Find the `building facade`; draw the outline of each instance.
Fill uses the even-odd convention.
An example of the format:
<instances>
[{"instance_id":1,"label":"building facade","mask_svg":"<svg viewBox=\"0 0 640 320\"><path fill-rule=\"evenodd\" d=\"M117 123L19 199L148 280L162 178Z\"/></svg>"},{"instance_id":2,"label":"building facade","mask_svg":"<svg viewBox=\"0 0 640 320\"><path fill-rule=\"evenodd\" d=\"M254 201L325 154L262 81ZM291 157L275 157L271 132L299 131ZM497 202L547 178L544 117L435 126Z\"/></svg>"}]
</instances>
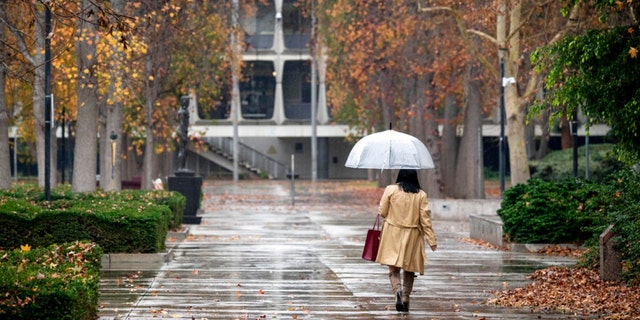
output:
<instances>
[{"instance_id":1,"label":"building facade","mask_svg":"<svg viewBox=\"0 0 640 320\"><path fill-rule=\"evenodd\" d=\"M281 178L283 170L289 170L293 161L296 175L303 179L312 177L312 139L316 139L317 159L317 177L321 179L360 178L366 177L366 172L343 167L351 147L344 139L349 133L349 126L332 123L326 98L325 71L325 59L312 57L312 19L296 4L296 0L271 0L264 4L257 2L255 14L250 15L240 14L239 23L244 32L242 78L239 84L240 106L236 125L241 148L251 150L251 154L244 159L246 152L241 149L239 159L246 167L255 166L272 177ZM231 118L231 95L229 91L213 106L199 106L195 104L197 91L191 99L191 133L201 136L211 148L229 154L229 139L234 136L234 122ZM228 164L224 164L225 160L200 151L201 158L196 165L201 168L203 161L211 161L228 169ZM280 169L253 163L255 157L272 159ZM315 124L311 119L315 113Z\"/></svg>"}]
</instances>

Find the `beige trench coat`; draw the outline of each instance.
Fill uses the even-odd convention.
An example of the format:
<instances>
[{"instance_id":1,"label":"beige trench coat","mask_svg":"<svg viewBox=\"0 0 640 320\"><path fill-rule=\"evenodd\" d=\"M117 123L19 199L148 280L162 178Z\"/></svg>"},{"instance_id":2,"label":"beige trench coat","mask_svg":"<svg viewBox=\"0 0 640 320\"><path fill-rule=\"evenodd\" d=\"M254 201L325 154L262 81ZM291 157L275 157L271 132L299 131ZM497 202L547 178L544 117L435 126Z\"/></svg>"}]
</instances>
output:
<instances>
[{"instance_id":1,"label":"beige trench coat","mask_svg":"<svg viewBox=\"0 0 640 320\"><path fill-rule=\"evenodd\" d=\"M386 265L399 267L406 271L424 273L424 265L426 261L426 255L424 241L426 240L430 246L436 245L436 238L430 218L427 194L421 190L417 193L411 193L403 192L399 186L394 184L386 187L379 204L379 213L384 219L381 235L379 250L377 255L376 262Z\"/></svg>"}]
</instances>

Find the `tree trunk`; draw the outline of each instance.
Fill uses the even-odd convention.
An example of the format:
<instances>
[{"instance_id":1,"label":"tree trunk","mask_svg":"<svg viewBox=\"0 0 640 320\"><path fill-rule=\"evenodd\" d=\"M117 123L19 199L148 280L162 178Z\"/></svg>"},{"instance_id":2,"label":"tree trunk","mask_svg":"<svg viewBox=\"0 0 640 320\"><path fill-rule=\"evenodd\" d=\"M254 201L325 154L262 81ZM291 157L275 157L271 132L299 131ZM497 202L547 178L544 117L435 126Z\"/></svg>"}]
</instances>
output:
<instances>
[{"instance_id":1,"label":"tree trunk","mask_svg":"<svg viewBox=\"0 0 640 320\"><path fill-rule=\"evenodd\" d=\"M465 92L466 96L466 106L464 114L464 128L461 140L456 163L455 186L455 191L453 195L457 198L470 199L479 199L484 198L484 180L482 150L482 144L479 140L482 136L482 116L481 112L482 106L482 99L481 92L482 84L477 74L479 70L475 67L469 64L467 68L467 76Z\"/></svg>"},{"instance_id":2,"label":"tree trunk","mask_svg":"<svg viewBox=\"0 0 640 320\"><path fill-rule=\"evenodd\" d=\"M535 158L537 160L541 160L548 152L549 143L550 139L549 118L549 111L544 111L541 116L539 120L539 124L541 128L542 134L541 133L540 143L536 151Z\"/></svg>"},{"instance_id":3,"label":"tree trunk","mask_svg":"<svg viewBox=\"0 0 640 320\"><path fill-rule=\"evenodd\" d=\"M440 164L443 183L442 187L445 197L453 196L454 191L456 168L456 160L458 148L458 141L457 134L459 105L455 101L456 99L453 93L447 93L444 102L444 117L440 148L440 152L442 157Z\"/></svg>"},{"instance_id":4,"label":"tree trunk","mask_svg":"<svg viewBox=\"0 0 640 320\"><path fill-rule=\"evenodd\" d=\"M45 100L45 47L46 37L44 28L45 22L45 16L44 7L36 4L35 16L37 21L35 24L35 49L32 58L34 66L33 96L34 128L36 139L36 147L38 174L38 185L43 188L45 184L45 134L44 130L45 122L44 116ZM50 187L54 187L56 183L55 171L55 162L51 156L50 160ZM51 137L52 147L56 137L55 130L51 130ZM55 153L51 151L51 155Z\"/></svg>"},{"instance_id":5,"label":"tree trunk","mask_svg":"<svg viewBox=\"0 0 640 320\"><path fill-rule=\"evenodd\" d=\"M150 43L148 52L151 53L147 55L145 64L146 78L145 94L146 104L146 129L143 164L143 173L141 185L141 188L145 190L150 190L152 185L155 152L154 147L155 141L153 121L154 104L157 98L158 86L157 81L152 77L154 74L154 54L157 53L158 48L154 47L155 43Z\"/></svg>"},{"instance_id":6,"label":"tree trunk","mask_svg":"<svg viewBox=\"0 0 640 320\"><path fill-rule=\"evenodd\" d=\"M509 154L511 178L511 185L515 185L521 183L525 183L529 180L530 176L526 144L525 128L526 112L524 105L526 101L518 95L518 88L517 83L509 83L504 87L505 97L505 106L507 125L507 141L509 148ZM521 24L522 4L518 2L511 7L509 24L510 28L509 32L510 36L506 49L508 53L505 62L505 74L506 78L513 77L518 80L518 69L521 52L520 45L521 38L519 29Z\"/></svg>"},{"instance_id":7,"label":"tree trunk","mask_svg":"<svg viewBox=\"0 0 640 320\"><path fill-rule=\"evenodd\" d=\"M433 79L433 75L420 78L419 93L417 101L419 108L423 109L420 114L421 118L424 122L424 130L419 137L423 141L430 152L433 161L435 165L435 169L421 170L419 174L422 183L422 187L428 194L430 198L445 198L444 187L445 183L443 177L441 169L442 161L442 155L440 147L441 143L441 138L439 134L436 110L434 106L434 102L432 97L426 96L427 89L430 89L430 84Z\"/></svg>"},{"instance_id":8,"label":"tree trunk","mask_svg":"<svg viewBox=\"0 0 640 320\"><path fill-rule=\"evenodd\" d=\"M33 3L34 20L33 55L28 49L30 46L24 41L23 34L18 28L9 28L11 31L17 43L17 47L24 58L32 67L34 71L32 103L33 103L33 109L34 129L36 141L35 149L31 152L36 154L38 173L38 185L43 188L45 184L45 139L44 132L45 76L45 55L46 37L44 28L45 24L45 6L39 2ZM55 152L51 152L50 167L52 174L50 176L50 186L54 187L56 183L56 169ZM56 151L56 139L55 130L51 130L51 149ZM2 7L1 13L5 24L10 25L10 22L6 16L5 7Z\"/></svg>"},{"instance_id":9,"label":"tree trunk","mask_svg":"<svg viewBox=\"0 0 640 320\"><path fill-rule=\"evenodd\" d=\"M9 120L7 112L7 106L5 93L6 79L6 67L7 56L3 53L7 52L4 46L5 35L4 37L4 27L0 27L0 52L2 55L0 58L0 189L10 189L12 185L11 182L11 162L8 130L9 130Z\"/></svg>"},{"instance_id":10,"label":"tree trunk","mask_svg":"<svg viewBox=\"0 0 640 320\"><path fill-rule=\"evenodd\" d=\"M97 159L97 143L98 107L96 63L96 49L97 35L95 27L95 22L97 18L97 7L89 0L81 0L81 13L78 19L77 27L76 58L78 68L77 91L77 97L78 103L74 155L74 169L72 187L73 192L92 192L96 190Z\"/></svg>"},{"instance_id":11,"label":"tree trunk","mask_svg":"<svg viewBox=\"0 0 640 320\"><path fill-rule=\"evenodd\" d=\"M112 48L109 58L110 64L111 81L109 85L107 102L104 109L104 132L102 136L101 143L102 164L101 187L107 191L116 191L121 190L121 165L122 159L120 151L123 139L123 104L120 97L123 90L123 82L124 74L121 68L114 67L124 62L124 52L117 49L121 44L115 43ZM122 14L124 10L124 0L111 0L111 8L117 14ZM112 134L116 136L112 140Z\"/></svg>"},{"instance_id":12,"label":"tree trunk","mask_svg":"<svg viewBox=\"0 0 640 320\"><path fill-rule=\"evenodd\" d=\"M390 126L395 130L402 131L400 128L401 123L395 123L394 111L392 105L387 102L387 97L383 95L379 99L382 115L382 122L384 126L384 130L388 130ZM387 185L395 183L397 171L391 170L381 170L378 182L378 187L384 187ZM390 88L387 71L383 70L379 72L379 73L377 86L378 85L380 92L389 92Z\"/></svg>"},{"instance_id":13,"label":"tree trunk","mask_svg":"<svg viewBox=\"0 0 640 320\"><path fill-rule=\"evenodd\" d=\"M509 148L509 155L511 178L511 185L515 185L521 183L525 183L529 180L530 176L526 144L525 129L525 112L519 108L517 98L512 96L513 92L512 94L506 94L507 97L511 96L510 103L506 103L507 123L507 141ZM505 92L510 91L516 91L515 90L505 90Z\"/></svg>"},{"instance_id":14,"label":"tree trunk","mask_svg":"<svg viewBox=\"0 0 640 320\"><path fill-rule=\"evenodd\" d=\"M142 178L141 187L144 190L150 190L152 186L153 174L154 162L154 158L156 157L154 149L155 139L152 126L153 125L147 124L146 127L147 134L146 135L144 151L143 168L143 174Z\"/></svg>"},{"instance_id":15,"label":"tree trunk","mask_svg":"<svg viewBox=\"0 0 640 320\"><path fill-rule=\"evenodd\" d=\"M566 149L571 149L573 146L573 141L570 128L570 123L568 119L566 114L563 114L561 118L560 117L559 129L561 133L561 147L563 150Z\"/></svg>"}]
</instances>

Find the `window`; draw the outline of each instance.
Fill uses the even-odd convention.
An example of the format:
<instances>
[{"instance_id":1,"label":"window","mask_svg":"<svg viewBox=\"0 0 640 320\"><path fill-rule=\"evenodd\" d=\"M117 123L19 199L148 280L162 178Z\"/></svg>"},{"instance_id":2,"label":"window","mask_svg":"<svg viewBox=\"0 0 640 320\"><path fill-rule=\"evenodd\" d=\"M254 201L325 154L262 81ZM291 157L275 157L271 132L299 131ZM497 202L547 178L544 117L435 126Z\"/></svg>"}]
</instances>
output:
<instances>
[{"instance_id":1,"label":"window","mask_svg":"<svg viewBox=\"0 0 640 320\"><path fill-rule=\"evenodd\" d=\"M274 67L272 62L268 61L245 61L245 66L243 70L243 78L240 84L240 97L242 114L243 118L250 119L269 119L273 116L275 96L275 88Z\"/></svg>"},{"instance_id":2,"label":"window","mask_svg":"<svg viewBox=\"0 0 640 320\"><path fill-rule=\"evenodd\" d=\"M297 61L286 61L284 65L283 82L283 93L285 113L286 118L291 119L304 119L309 120L311 115L311 86L310 61L306 60L301 60Z\"/></svg>"},{"instance_id":3,"label":"window","mask_svg":"<svg viewBox=\"0 0 640 320\"><path fill-rule=\"evenodd\" d=\"M260 1L256 1L256 5L257 9L253 15L250 15L244 12L241 12L240 19L240 23L245 32L245 42L249 50L250 49L268 49L272 48L274 35L275 23L275 2L272 0L265 5Z\"/></svg>"},{"instance_id":4,"label":"window","mask_svg":"<svg viewBox=\"0 0 640 320\"><path fill-rule=\"evenodd\" d=\"M284 0L282 10L283 22L283 30L285 46L286 48L295 49L303 49L307 47L310 41L311 31L311 18L308 13L303 10L303 5L302 1L294 0Z\"/></svg>"}]
</instances>

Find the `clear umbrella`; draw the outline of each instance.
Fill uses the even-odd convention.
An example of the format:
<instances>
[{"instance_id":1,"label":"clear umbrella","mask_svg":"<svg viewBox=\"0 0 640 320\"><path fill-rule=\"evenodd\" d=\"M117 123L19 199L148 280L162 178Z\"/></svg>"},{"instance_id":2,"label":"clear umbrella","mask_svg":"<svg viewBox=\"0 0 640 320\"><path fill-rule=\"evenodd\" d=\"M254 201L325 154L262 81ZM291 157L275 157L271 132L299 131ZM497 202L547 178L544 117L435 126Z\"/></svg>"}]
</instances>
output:
<instances>
[{"instance_id":1,"label":"clear umbrella","mask_svg":"<svg viewBox=\"0 0 640 320\"><path fill-rule=\"evenodd\" d=\"M357 168L390 169L426 169L435 168L432 158L427 148L420 140L413 136L390 129L385 131L372 134L364 137L355 144L350 153L345 164L346 167Z\"/></svg>"}]
</instances>

